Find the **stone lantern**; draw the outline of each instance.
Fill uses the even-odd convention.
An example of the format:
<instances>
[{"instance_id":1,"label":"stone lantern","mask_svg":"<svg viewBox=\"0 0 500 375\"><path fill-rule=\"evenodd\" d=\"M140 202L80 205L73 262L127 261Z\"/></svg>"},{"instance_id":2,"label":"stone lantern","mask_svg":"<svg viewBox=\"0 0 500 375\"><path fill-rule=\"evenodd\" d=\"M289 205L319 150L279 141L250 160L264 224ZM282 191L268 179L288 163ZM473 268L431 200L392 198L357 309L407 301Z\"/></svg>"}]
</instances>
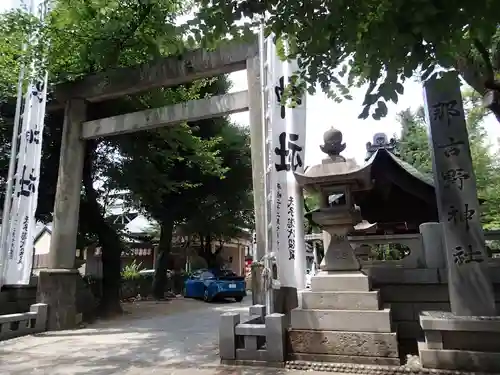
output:
<instances>
[{"instance_id":1,"label":"stone lantern","mask_svg":"<svg viewBox=\"0 0 500 375\"><path fill-rule=\"evenodd\" d=\"M361 220L360 209L353 203L352 192L358 189L366 190L370 188L370 168L361 168L351 159L346 159L339 154L345 149L345 143L342 143L342 133L338 130L332 128L324 133L324 144L319 148L329 156L320 163L309 168L303 173L295 173L297 181L306 191L320 193L320 209L312 213L312 219L318 224L329 234L330 240L320 267L321 271L360 271L360 265L347 239L347 235Z\"/></svg>"},{"instance_id":2,"label":"stone lantern","mask_svg":"<svg viewBox=\"0 0 500 375\"><path fill-rule=\"evenodd\" d=\"M362 167L357 166L354 160L347 160L339 154L345 149L341 132L332 128L324 134L324 143L320 149L329 156L320 164L310 167L303 173L295 173L297 181L304 189L321 194L321 204L319 209L312 213L312 217L331 237L321 264L319 274L312 277L310 290L301 291L298 297L299 306L291 311L289 335L290 358L304 360L342 362L373 364L399 365L399 357L397 335L392 330L390 307L381 308L380 293L371 289L370 277L363 273L359 263L348 241L347 236L361 220L360 209L353 203L353 192L372 190L371 167L369 163Z\"/></svg>"}]
</instances>

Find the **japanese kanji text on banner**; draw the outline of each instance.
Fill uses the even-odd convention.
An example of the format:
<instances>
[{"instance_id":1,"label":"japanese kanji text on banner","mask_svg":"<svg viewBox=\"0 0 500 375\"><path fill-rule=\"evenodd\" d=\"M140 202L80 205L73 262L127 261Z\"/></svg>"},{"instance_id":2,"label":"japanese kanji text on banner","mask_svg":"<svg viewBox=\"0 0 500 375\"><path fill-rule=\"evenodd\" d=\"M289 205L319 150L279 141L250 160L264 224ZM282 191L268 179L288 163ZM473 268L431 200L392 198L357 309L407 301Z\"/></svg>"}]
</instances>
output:
<instances>
[{"instance_id":1,"label":"japanese kanji text on banner","mask_svg":"<svg viewBox=\"0 0 500 375\"><path fill-rule=\"evenodd\" d=\"M33 64L26 70L30 73L42 78L33 79L27 88L24 98L24 106L18 106L17 110L21 115L15 116L22 119L19 135L19 150L17 156L17 165L13 171L13 176L9 176L13 181L12 190L6 194L12 194L6 222L2 223L2 240L1 248L4 258L2 268L3 284L12 285L25 285L30 283L34 246L35 213L37 205L40 166L42 151L42 138L45 114L47 86L47 74L42 72L39 66ZM31 1L30 10L33 15L43 18L47 10L43 1ZM30 43L38 43L33 38ZM16 155L11 155L11 158L16 158ZM18 95L22 94L21 90Z\"/></svg>"},{"instance_id":2,"label":"japanese kanji text on banner","mask_svg":"<svg viewBox=\"0 0 500 375\"><path fill-rule=\"evenodd\" d=\"M279 281L282 286L300 289L305 289L305 274L306 258L304 234L304 213L302 188L297 184L294 174L295 171L304 172L305 139L306 135L306 106L305 95L297 100L295 108L288 107L283 99L284 91L290 81L292 74L298 70L297 61L281 61L277 54L275 45L270 41L269 49L272 77L272 95L270 95L270 110L272 141L272 177L273 205L272 209L273 227L273 249L276 249Z\"/></svg>"}]
</instances>

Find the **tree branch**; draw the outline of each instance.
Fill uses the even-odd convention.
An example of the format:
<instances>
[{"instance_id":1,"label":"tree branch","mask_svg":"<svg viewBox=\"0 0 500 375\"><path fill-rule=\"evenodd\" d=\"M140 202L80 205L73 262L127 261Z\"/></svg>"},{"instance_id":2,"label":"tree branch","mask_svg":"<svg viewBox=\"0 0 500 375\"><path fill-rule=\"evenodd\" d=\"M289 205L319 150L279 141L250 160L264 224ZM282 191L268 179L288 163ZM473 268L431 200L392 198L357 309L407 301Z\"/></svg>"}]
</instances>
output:
<instances>
[{"instance_id":1,"label":"tree branch","mask_svg":"<svg viewBox=\"0 0 500 375\"><path fill-rule=\"evenodd\" d=\"M465 81L476 91L482 95L484 95L486 90L484 83L484 79L481 75L480 71L476 66L473 59L469 53L467 56L457 56L455 63L455 68L460 74Z\"/></svg>"},{"instance_id":2,"label":"tree branch","mask_svg":"<svg viewBox=\"0 0 500 375\"><path fill-rule=\"evenodd\" d=\"M478 38L473 38L473 43L476 49L479 53L486 67L487 71L486 73L487 75L486 81L493 80L494 80L494 70L490 59L489 54L486 48Z\"/></svg>"}]
</instances>

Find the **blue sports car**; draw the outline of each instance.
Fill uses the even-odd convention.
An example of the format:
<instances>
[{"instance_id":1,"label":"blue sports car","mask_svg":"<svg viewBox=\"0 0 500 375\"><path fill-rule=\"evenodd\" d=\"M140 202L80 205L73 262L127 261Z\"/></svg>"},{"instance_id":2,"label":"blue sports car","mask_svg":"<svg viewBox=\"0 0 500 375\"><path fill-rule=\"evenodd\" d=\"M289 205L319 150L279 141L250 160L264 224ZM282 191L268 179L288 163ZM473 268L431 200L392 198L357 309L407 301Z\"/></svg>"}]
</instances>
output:
<instances>
[{"instance_id":1,"label":"blue sports car","mask_svg":"<svg viewBox=\"0 0 500 375\"><path fill-rule=\"evenodd\" d=\"M219 298L233 298L239 303L246 295L246 284L244 278L236 275L235 273L229 270L217 269L202 269L194 272L185 282L185 292L184 296L187 298L202 298L204 301L209 302Z\"/></svg>"}]
</instances>

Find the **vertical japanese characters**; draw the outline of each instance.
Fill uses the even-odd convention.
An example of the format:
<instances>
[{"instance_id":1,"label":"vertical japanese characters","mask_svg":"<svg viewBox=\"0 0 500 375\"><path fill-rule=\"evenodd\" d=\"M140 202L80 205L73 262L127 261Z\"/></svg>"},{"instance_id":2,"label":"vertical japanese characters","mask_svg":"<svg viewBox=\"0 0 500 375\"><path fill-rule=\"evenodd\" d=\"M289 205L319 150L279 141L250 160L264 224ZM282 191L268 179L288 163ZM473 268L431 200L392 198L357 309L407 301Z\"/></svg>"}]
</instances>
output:
<instances>
[{"instance_id":1,"label":"vertical japanese characters","mask_svg":"<svg viewBox=\"0 0 500 375\"><path fill-rule=\"evenodd\" d=\"M274 152L276 156L275 172L292 172L296 171L298 167L303 167L303 161L301 155L303 148L296 143L299 141L299 134L282 132L278 135L279 143L279 147L274 148ZM287 238L288 259L291 260L295 259L296 244L295 235L295 227L296 223L294 195L289 195L287 199L287 220L286 224ZM275 87L276 100L280 107L280 117L285 120L286 114L286 104L283 99L284 89L284 76L279 78L278 83ZM276 217L277 243L278 247L280 243L279 233L280 231L280 214L282 202L282 188L279 182L277 188L276 203L277 213ZM298 107L303 103L299 98L297 102ZM291 92L297 92L294 87Z\"/></svg>"},{"instance_id":2,"label":"vertical japanese characters","mask_svg":"<svg viewBox=\"0 0 500 375\"><path fill-rule=\"evenodd\" d=\"M269 64L271 71L268 87L266 86L269 110L270 130L270 138L271 144L268 150L269 161L268 168L272 182L272 229L272 249L277 253L278 276L282 286L303 289L305 285L305 270L306 258L305 241L303 241L303 203L302 191L295 178L295 172L303 172L304 166L306 114L305 109L307 97L298 95L298 90L293 84L293 74L299 69L295 60L281 61L275 49L274 41L270 40L269 45Z\"/></svg>"},{"instance_id":3,"label":"vertical japanese characters","mask_svg":"<svg viewBox=\"0 0 500 375\"><path fill-rule=\"evenodd\" d=\"M447 207L447 221L455 226L460 226L460 229L468 233L470 229L470 222L476 218L477 213L475 209L471 208L469 203L464 203L463 205L451 204ZM471 172L459 167L454 167L441 172L440 177L443 182L444 190L457 189L460 195L471 177ZM450 100L452 101L440 102L432 105L432 112L433 120L438 120L446 123L449 128L451 126L453 117L458 117L462 115L460 111L457 107L457 100ZM470 243L463 246L454 246L452 250L454 263L460 266L467 263L476 262L480 263L484 261L482 253L479 249L474 249ZM449 136L447 143L438 145L438 149L442 151L445 158L449 159L458 157L463 150L465 142Z\"/></svg>"},{"instance_id":4,"label":"vertical japanese characters","mask_svg":"<svg viewBox=\"0 0 500 375\"><path fill-rule=\"evenodd\" d=\"M296 226L295 219L295 213L294 200L293 196L288 197L287 209L288 217L287 221L288 245L288 250L289 260L295 259L295 224Z\"/></svg>"},{"instance_id":5,"label":"vertical japanese characters","mask_svg":"<svg viewBox=\"0 0 500 375\"><path fill-rule=\"evenodd\" d=\"M45 115L46 93L46 81L39 79L30 84L25 96L21 124L20 143L15 176L13 180L13 193L10 211L10 223L4 227L8 230L5 242L3 246L7 247L7 257L4 268L5 284L28 284L31 274L31 268L35 222L35 213L37 204L40 166L42 147L42 135Z\"/></svg>"},{"instance_id":6,"label":"vertical japanese characters","mask_svg":"<svg viewBox=\"0 0 500 375\"><path fill-rule=\"evenodd\" d=\"M282 195L282 188L281 183L277 183L276 188L276 211L277 209L276 216L276 235L277 245L279 248L280 242L280 235L279 237L280 231L280 225L281 225L280 221L281 215Z\"/></svg>"}]
</instances>

